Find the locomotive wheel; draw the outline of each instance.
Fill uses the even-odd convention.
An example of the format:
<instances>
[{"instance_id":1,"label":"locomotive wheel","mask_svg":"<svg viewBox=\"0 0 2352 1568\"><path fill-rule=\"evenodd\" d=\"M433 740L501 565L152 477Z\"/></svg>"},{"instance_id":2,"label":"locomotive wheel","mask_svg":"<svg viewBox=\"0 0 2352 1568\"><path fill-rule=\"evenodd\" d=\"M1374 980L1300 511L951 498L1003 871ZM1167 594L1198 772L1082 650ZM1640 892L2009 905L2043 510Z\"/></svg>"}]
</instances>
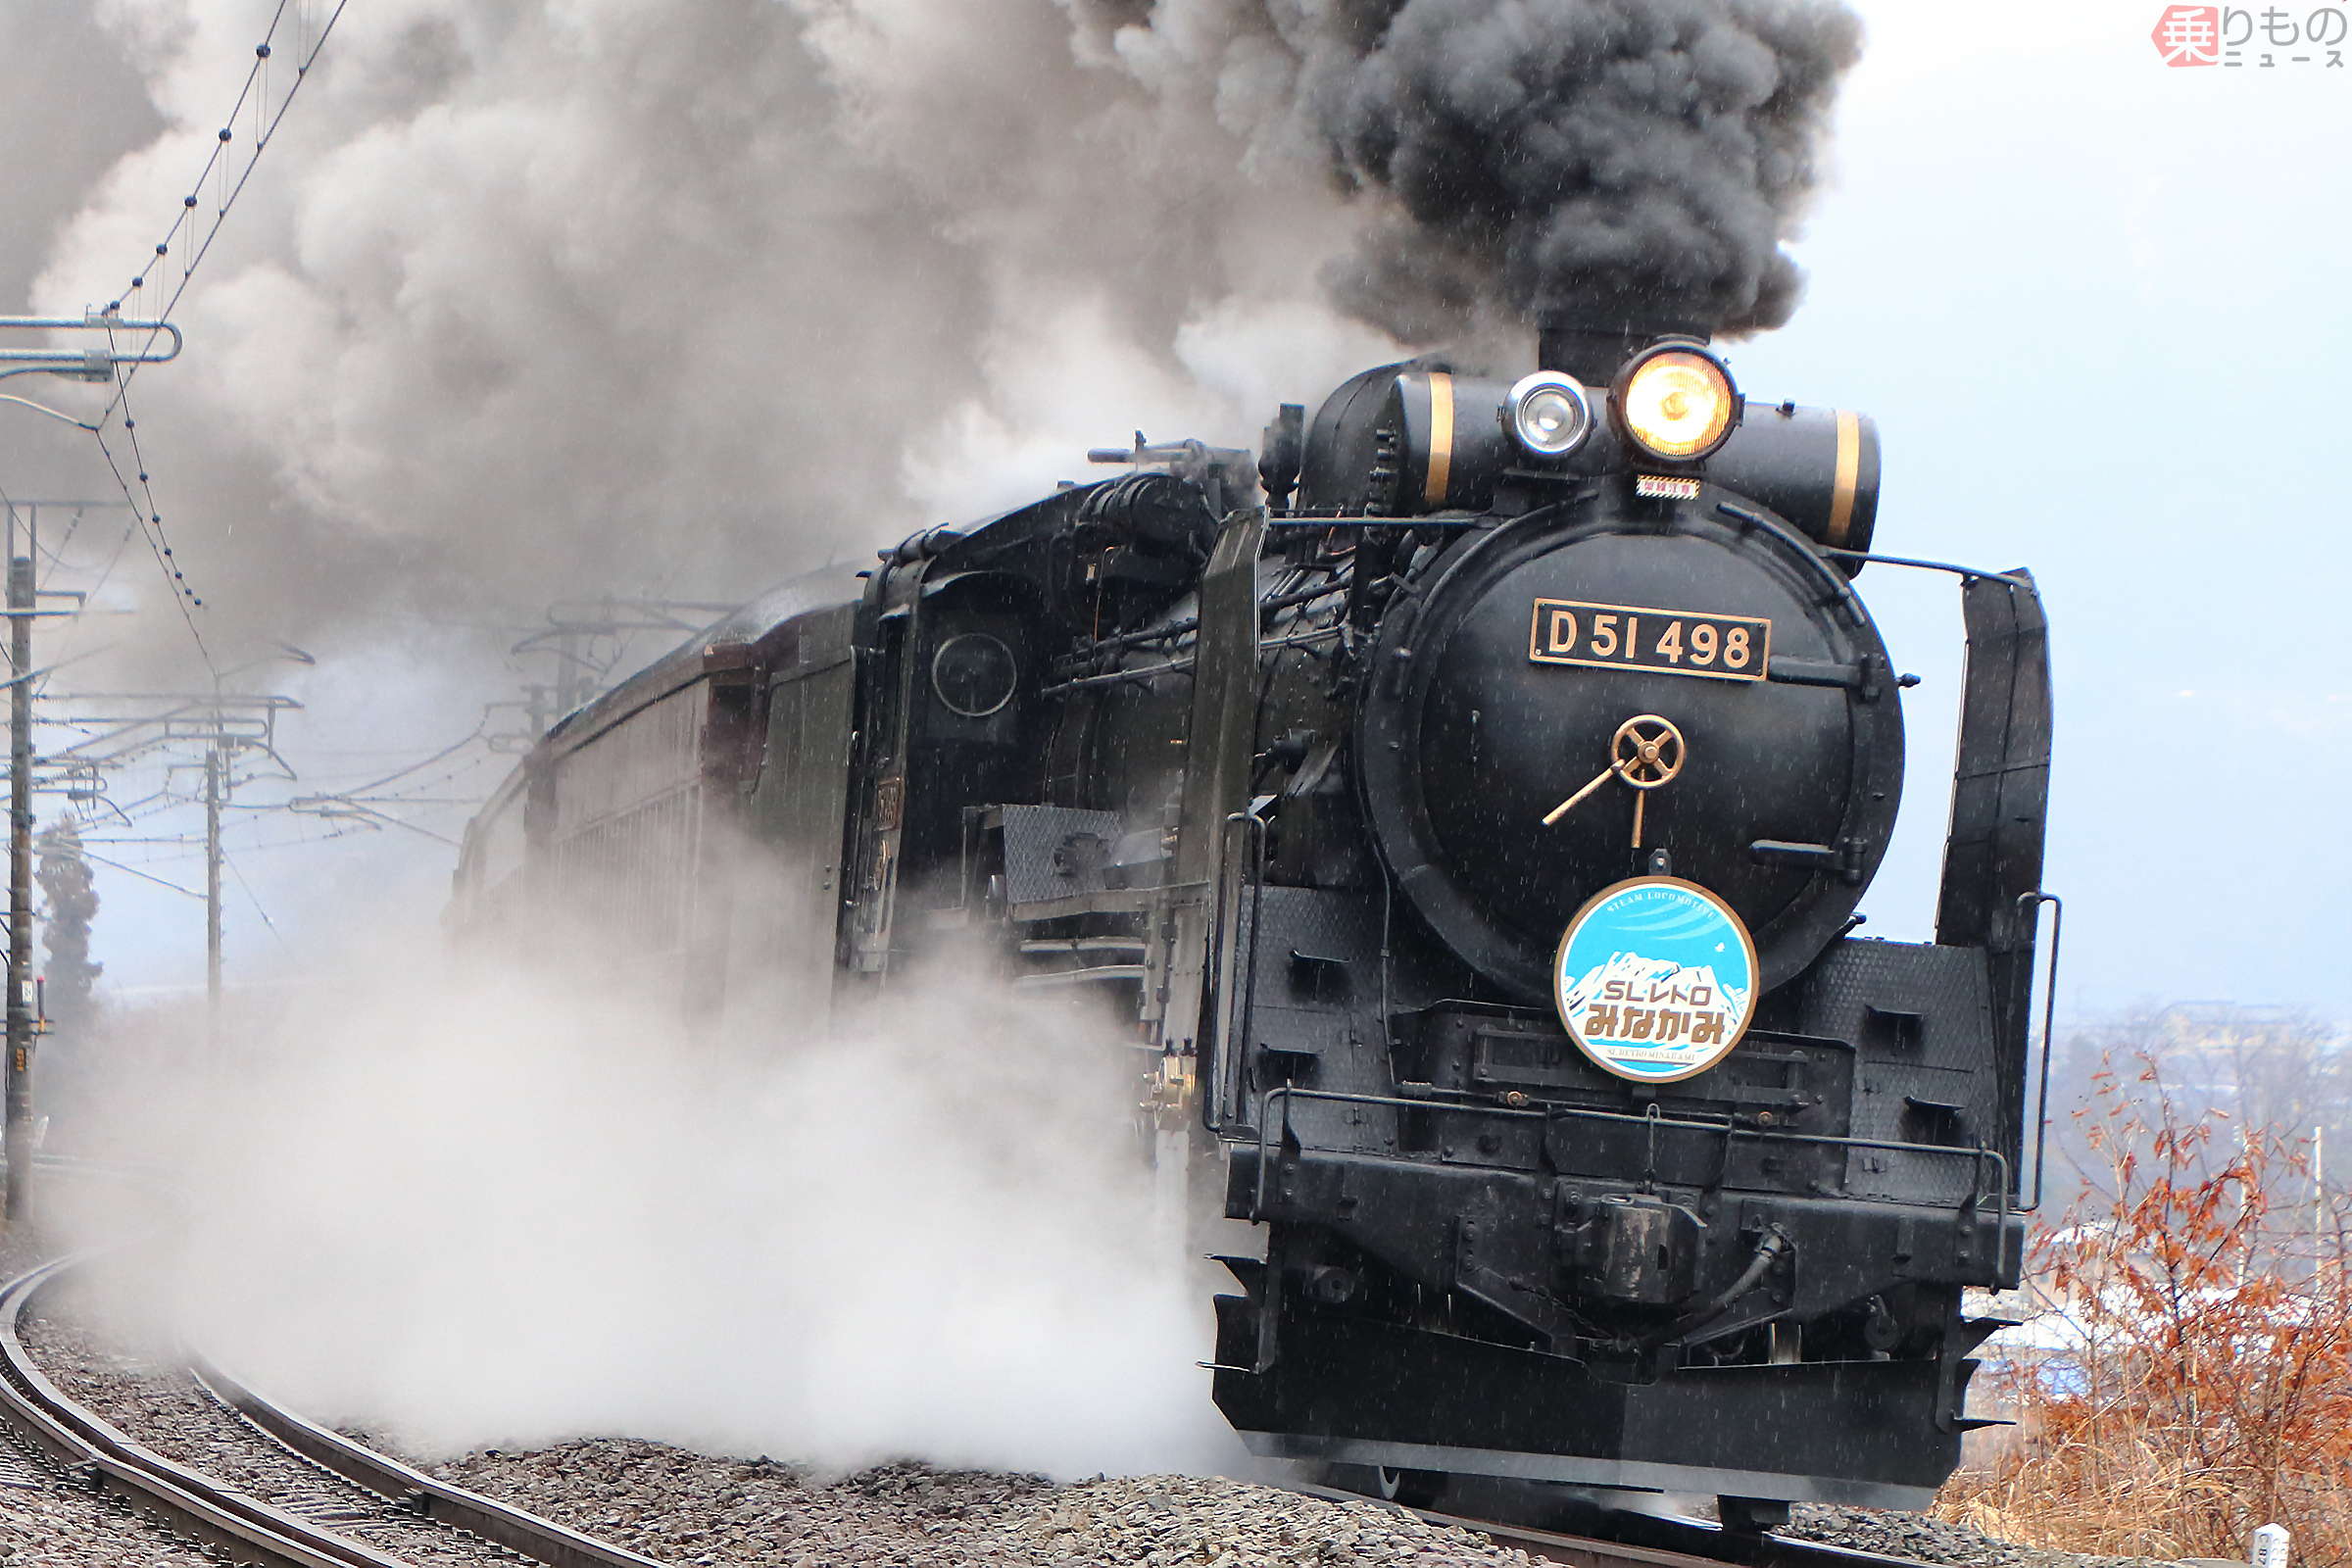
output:
<instances>
[{"instance_id":1,"label":"locomotive wheel","mask_svg":"<svg viewBox=\"0 0 2352 1568\"><path fill-rule=\"evenodd\" d=\"M1447 1478L1444 1473L1425 1470L1377 1466L1373 1472L1375 1489L1380 1498L1407 1507L1428 1507L1435 1503L1446 1489Z\"/></svg>"},{"instance_id":2,"label":"locomotive wheel","mask_svg":"<svg viewBox=\"0 0 2352 1568\"><path fill-rule=\"evenodd\" d=\"M1432 1506L1447 1490L1450 1479L1446 1473L1417 1469L1332 1462L1322 1465L1320 1479L1328 1486L1411 1508Z\"/></svg>"},{"instance_id":3,"label":"locomotive wheel","mask_svg":"<svg viewBox=\"0 0 2352 1568\"><path fill-rule=\"evenodd\" d=\"M1394 1469L1386 1464L1329 1464L1323 1478L1332 1486L1412 1509L1425 1509L1446 1494L1446 1484L1452 1479L1440 1469Z\"/></svg>"}]
</instances>

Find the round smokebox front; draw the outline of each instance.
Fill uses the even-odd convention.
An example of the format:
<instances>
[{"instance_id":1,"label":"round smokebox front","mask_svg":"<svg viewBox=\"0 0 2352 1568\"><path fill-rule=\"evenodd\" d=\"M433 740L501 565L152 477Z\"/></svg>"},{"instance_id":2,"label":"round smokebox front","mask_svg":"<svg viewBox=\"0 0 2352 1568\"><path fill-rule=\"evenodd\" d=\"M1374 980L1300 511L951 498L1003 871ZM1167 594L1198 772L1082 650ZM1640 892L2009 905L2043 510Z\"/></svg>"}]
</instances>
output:
<instances>
[{"instance_id":1,"label":"round smokebox front","mask_svg":"<svg viewBox=\"0 0 2352 1568\"><path fill-rule=\"evenodd\" d=\"M1662 868L1715 892L1754 933L1766 989L1802 969L1842 927L1883 854L1900 791L1901 732L1893 680L1881 639L1843 578L1792 536L1716 518L1702 500L1627 512L1596 501L1533 515L1463 543L1434 567L1418 614L1398 610L1385 622L1358 736L1367 808L1391 872L1440 937L1490 978L1530 1001L1548 995L1547 959L1584 901L1618 880Z\"/></svg>"}]
</instances>

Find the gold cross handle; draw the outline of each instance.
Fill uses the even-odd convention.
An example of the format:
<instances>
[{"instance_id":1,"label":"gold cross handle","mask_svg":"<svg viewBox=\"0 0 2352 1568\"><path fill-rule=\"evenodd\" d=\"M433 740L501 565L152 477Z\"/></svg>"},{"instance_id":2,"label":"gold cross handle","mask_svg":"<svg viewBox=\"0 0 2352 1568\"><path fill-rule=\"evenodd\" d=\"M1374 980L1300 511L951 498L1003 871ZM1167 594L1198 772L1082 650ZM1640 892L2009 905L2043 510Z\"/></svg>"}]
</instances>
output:
<instances>
[{"instance_id":1,"label":"gold cross handle","mask_svg":"<svg viewBox=\"0 0 2352 1568\"><path fill-rule=\"evenodd\" d=\"M1682 769L1688 754L1682 731L1671 721L1656 714L1641 714L1621 723L1612 740L1611 769L1637 790L1652 790L1672 781Z\"/></svg>"},{"instance_id":2,"label":"gold cross handle","mask_svg":"<svg viewBox=\"0 0 2352 1568\"><path fill-rule=\"evenodd\" d=\"M1663 786L1678 776L1687 760L1687 746L1681 731L1673 722L1657 714L1640 714L1624 721L1612 736L1610 761L1604 769L1582 788L1543 817L1543 826L1552 826L1614 776L1637 791L1646 792Z\"/></svg>"}]
</instances>

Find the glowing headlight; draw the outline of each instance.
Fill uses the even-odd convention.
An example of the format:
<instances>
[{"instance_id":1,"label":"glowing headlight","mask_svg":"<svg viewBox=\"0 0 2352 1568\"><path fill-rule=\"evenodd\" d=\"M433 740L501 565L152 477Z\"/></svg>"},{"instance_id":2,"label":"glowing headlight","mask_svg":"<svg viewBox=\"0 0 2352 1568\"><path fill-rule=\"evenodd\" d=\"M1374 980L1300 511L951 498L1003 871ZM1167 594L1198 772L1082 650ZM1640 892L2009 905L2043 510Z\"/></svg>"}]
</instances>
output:
<instances>
[{"instance_id":1,"label":"glowing headlight","mask_svg":"<svg viewBox=\"0 0 2352 1568\"><path fill-rule=\"evenodd\" d=\"M1713 355L1696 346L1667 343L1653 345L1621 371L1615 390L1615 409L1628 438L1655 458L1686 461L1703 458L1717 449L1729 435L1737 419L1740 402L1727 368Z\"/></svg>"},{"instance_id":2,"label":"glowing headlight","mask_svg":"<svg viewBox=\"0 0 2352 1568\"><path fill-rule=\"evenodd\" d=\"M1592 422L1590 405L1584 388L1575 378L1558 372L1539 371L1520 380L1512 389L1508 405L1510 429L1518 441L1534 456L1550 460L1565 458L1578 450L1590 432Z\"/></svg>"}]
</instances>

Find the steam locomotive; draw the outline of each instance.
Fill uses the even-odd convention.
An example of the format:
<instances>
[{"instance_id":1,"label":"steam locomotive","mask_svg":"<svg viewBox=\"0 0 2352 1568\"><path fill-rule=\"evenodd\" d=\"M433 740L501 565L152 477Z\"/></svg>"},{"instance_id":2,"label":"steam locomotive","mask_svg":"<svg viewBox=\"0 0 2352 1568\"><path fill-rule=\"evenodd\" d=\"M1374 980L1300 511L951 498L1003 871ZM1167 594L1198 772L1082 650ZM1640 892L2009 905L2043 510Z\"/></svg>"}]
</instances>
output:
<instances>
[{"instance_id":1,"label":"steam locomotive","mask_svg":"<svg viewBox=\"0 0 2352 1568\"><path fill-rule=\"evenodd\" d=\"M1466 1475L1718 1495L1731 1522L1768 1526L1795 1498L1918 1507L1957 1461L1973 1350L1993 1325L1963 1311L1963 1290L2016 1285L2037 1111L2029 1084L2050 729L2045 619L2029 573L1957 569L1968 644L1956 774L1934 943L1873 940L1855 930L1901 794L1905 687L1853 583L1872 555L1880 483L1876 429L1856 414L1746 400L1703 337L1587 322L1546 326L1535 373L1511 382L1418 360L1354 376L1314 414L1286 405L1254 457L1191 442L1092 453L1123 470L967 526L918 530L861 573L821 572L787 583L556 724L468 829L456 883L463 918L490 923L599 889L633 959L708 1019L780 996L846 1006L951 939L992 941L1029 989L1110 999L1142 1048L1141 1119L1158 1159L1206 1180L1251 1237L1216 1304L1215 1401L1257 1452L1345 1466L1407 1495ZM746 839L775 870L740 876Z\"/></svg>"}]
</instances>

